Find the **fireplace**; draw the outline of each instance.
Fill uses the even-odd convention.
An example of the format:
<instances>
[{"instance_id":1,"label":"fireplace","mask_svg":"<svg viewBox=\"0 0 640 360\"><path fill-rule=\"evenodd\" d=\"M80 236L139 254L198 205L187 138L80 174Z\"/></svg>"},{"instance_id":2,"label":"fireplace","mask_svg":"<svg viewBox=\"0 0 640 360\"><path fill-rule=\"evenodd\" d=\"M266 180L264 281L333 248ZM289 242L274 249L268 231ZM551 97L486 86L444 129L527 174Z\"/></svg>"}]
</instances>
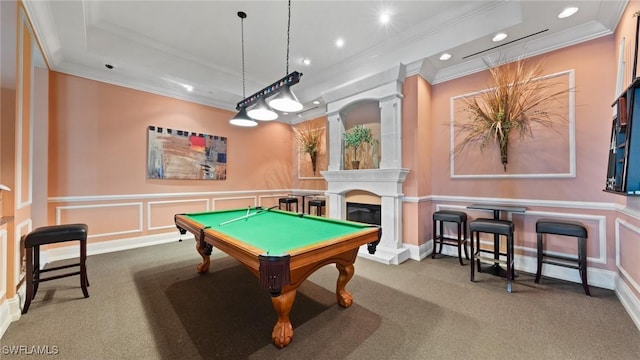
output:
<instances>
[{"instance_id":1,"label":"fireplace","mask_svg":"<svg viewBox=\"0 0 640 360\"><path fill-rule=\"evenodd\" d=\"M328 169L320 172L327 182L327 199L328 217L336 219L350 219L352 215L357 217L356 221L374 222L382 227L382 237L375 254L368 254L365 248L360 250L359 256L387 264L399 264L409 258L409 249L403 245L402 212L404 195L402 186L410 170L402 167L402 86L406 73L405 66L401 64L384 72L327 92L322 95L327 101L329 160ZM343 135L346 131L345 124L354 125L366 123L373 118L380 123L380 136L379 143L381 154L378 168L370 169L348 170L344 168L345 150L343 142ZM380 198L380 204L374 212L369 208L370 204L358 204L358 208L351 209L346 200L347 194L354 190L368 192ZM353 108L361 105L368 106L374 100L380 114L366 119L359 119Z\"/></svg>"},{"instance_id":2,"label":"fireplace","mask_svg":"<svg viewBox=\"0 0 640 360\"><path fill-rule=\"evenodd\" d=\"M346 205L347 214L346 215L347 220L377 225L381 225L381 205L359 203L347 202Z\"/></svg>"}]
</instances>

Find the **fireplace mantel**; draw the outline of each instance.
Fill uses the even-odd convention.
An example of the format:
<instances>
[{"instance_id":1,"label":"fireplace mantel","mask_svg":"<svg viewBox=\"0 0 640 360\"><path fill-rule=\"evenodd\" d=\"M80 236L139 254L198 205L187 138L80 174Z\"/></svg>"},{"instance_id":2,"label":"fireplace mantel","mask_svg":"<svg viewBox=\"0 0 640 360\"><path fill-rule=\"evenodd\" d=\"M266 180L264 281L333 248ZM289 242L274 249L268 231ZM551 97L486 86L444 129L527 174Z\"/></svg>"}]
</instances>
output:
<instances>
[{"instance_id":1,"label":"fireplace mantel","mask_svg":"<svg viewBox=\"0 0 640 360\"><path fill-rule=\"evenodd\" d=\"M365 250L360 250L359 255L385 264L399 264L409 258L409 250L402 245L402 226L403 184L410 170L402 167L402 85L406 73L404 65L400 65L367 79L352 83L345 87L325 95L330 100L327 105L329 152L328 170L321 172L327 182L327 190L329 218L346 219L346 194L353 190L363 190L380 196L382 237L375 254L371 255ZM347 170L343 168L344 156L343 134L346 130L342 111L362 103L377 101L379 110L381 158L378 169L369 169Z\"/></svg>"},{"instance_id":2,"label":"fireplace mantel","mask_svg":"<svg viewBox=\"0 0 640 360\"><path fill-rule=\"evenodd\" d=\"M409 169L374 169L352 170L328 171L322 171L321 173L328 182L328 192L342 193L352 190L365 190L376 194L380 196L397 196L402 193L402 185L409 171Z\"/></svg>"}]
</instances>

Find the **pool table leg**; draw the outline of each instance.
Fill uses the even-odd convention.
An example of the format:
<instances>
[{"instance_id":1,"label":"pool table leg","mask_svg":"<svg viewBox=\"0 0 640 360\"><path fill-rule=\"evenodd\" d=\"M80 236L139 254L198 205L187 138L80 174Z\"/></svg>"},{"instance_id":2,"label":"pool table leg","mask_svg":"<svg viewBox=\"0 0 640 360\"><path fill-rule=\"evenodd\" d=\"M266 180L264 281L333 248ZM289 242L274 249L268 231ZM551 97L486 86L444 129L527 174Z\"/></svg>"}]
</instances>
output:
<instances>
[{"instance_id":1,"label":"pool table leg","mask_svg":"<svg viewBox=\"0 0 640 360\"><path fill-rule=\"evenodd\" d=\"M337 279L336 295L338 304L343 307L346 308L352 305L353 301L352 295L345 289L347 282L353 277L354 273L354 268L353 264L349 264L345 265L344 264L336 263L336 266L339 271L338 281Z\"/></svg>"},{"instance_id":2,"label":"pool table leg","mask_svg":"<svg viewBox=\"0 0 640 360\"><path fill-rule=\"evenodd\" d=\"M272 334L272 340L275 345L280 348L283 348L291 342L293 337L293 328L289 318L289 314L296 296L296 290L292 289L276 297L272 297L272 303L278 316L278 320L273 329Z\"/></svg>"},{"instance_id":3,"label":"pool table leg","mask_svg":"<svg viewBox=\"0 0 640 360\"><path fill-rule=\"evenodd\" d=\"M204 247L201 241L196 240L196 249L200 255L202 257L203 261L197 265L197 269L198 273L206 273L209 271L210 265L210 261L211 247L206 245Z\"/></svg>"}]
</instances>

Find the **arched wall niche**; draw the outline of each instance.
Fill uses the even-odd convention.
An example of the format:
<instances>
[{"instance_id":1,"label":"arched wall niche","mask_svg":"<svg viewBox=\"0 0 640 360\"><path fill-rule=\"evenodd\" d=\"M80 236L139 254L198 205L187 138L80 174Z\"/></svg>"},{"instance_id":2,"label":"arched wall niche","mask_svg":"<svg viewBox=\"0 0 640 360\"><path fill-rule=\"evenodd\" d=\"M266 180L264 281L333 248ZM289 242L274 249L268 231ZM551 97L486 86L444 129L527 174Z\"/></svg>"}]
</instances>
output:
<instances>
[{"instance_id":1,"label":"arched wall niche","mask_svg":"<svg viewBox=\"0 0 640 360\"><path fill-rule=\"evenodd\" d=\"M380 107L378 99L366 99L364 100L359 100L349 104L342 109L339 113L344 125L345 129L348 130L358 125L377 126L379 129L380 121Z\"/></svg>"}]
</instances>

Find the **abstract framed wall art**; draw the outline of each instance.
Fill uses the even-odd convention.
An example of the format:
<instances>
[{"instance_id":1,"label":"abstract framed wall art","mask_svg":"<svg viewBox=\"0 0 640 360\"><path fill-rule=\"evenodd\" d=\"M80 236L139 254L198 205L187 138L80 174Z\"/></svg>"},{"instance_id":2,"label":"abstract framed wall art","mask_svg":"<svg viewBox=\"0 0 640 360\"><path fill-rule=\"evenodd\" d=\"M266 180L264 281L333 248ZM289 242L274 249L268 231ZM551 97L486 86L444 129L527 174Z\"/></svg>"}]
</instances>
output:
<instances>
[{"instance_id":1,"label":"abstract framed wall art","mask_svg":"<svg viewBox=\"0 0 640 360\"><path fill-rule=\"evenodd\" d=\"M227 150L227 138L218 136L153 126L148 126L148 147L147 178L152 179L214 180L226 180Z\"/></svg>"}]
</instances>

